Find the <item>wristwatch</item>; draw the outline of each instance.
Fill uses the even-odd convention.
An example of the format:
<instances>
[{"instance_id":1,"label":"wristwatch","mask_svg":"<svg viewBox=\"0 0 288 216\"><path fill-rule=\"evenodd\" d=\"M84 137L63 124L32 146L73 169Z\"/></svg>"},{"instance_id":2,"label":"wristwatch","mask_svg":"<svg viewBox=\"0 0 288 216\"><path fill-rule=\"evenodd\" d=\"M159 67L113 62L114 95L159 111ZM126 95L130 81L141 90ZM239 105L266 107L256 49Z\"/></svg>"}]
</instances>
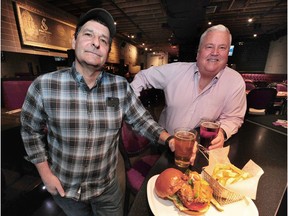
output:
<instances>
[{"instance_id":1,"label":"wristwatch","mask_svg":"<svg viewBox=\"0 0 288 216\"><path fill-rule=\"evenodd\" d=\"M165 141L165 145L166 145L170 146L169 145L170 140L174 138L173 134L172 136L171 134Z\"/></svg>"}]
</instances>

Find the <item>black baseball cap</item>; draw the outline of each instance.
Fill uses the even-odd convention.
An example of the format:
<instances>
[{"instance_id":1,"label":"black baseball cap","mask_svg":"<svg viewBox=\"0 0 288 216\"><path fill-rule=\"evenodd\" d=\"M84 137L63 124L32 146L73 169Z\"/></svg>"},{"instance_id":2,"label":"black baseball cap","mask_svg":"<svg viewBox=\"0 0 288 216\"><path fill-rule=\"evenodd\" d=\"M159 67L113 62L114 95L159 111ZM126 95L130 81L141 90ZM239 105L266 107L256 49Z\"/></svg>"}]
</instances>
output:
<instances>
[{"instance_id":1,"label":"black baseball cap","mask_svg":"<svg viewBox=\"0 0 288 216\"><path fill-rule=\"evenodd\" d=\"M79 27L83 26L86 22L93 19L97 19L106 24L108 28L110 33L110 37L112 38L115 36L116 32L116 27L114 23L114 20L112 16L109 12L104 9L100 8L95 8L90 10L80 17L79 21L76 28L76 32L78 32Z\"/></svg>"}]
</instances>

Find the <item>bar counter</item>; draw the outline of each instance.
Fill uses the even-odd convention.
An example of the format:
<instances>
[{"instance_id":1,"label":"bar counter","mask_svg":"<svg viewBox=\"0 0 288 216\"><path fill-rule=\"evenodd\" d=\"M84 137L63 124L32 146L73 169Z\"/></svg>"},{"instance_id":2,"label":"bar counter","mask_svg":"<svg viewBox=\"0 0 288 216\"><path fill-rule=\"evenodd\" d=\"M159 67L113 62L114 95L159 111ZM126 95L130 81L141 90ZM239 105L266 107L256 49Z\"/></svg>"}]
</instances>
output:
<instances>
[{"instance_id":1,"label":"bar counter","mask_svg":"<svg viewBox=\"0 0 288 216\"><path fill-rule=\"evenodd\" d=\"M287 134L279 133L266 127L246 121L245 121L238 133L231 137L224 145L230 145L229 160L238 167L241 168L251 159L262 168L264 172L259 181L256 200L253 200L258 210L260 216L269 216L276 215L286 190L287 190ZM160 173L168 167L175 167L173 154L167 149L162 155L155 165L150 171L141 189L136 196L133 204L129 212L129 215L146 216L153 215L150 209L147 198L147 182L151 177ZM198 160L196 164L191 168L201 172L201 161Z\"/></svg>"}]
</instances>

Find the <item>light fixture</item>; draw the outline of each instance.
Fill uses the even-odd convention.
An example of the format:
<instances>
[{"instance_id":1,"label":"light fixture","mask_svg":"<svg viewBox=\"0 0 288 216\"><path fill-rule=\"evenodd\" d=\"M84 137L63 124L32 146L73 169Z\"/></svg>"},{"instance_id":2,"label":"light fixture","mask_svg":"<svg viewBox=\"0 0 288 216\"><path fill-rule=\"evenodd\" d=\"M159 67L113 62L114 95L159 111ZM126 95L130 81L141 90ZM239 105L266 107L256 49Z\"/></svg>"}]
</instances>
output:
<instances>
[{"instance_id":1,"label":"light fixture","mask_svg":"<svg viewBox=\"0 0 288 216\"><path fill-rule=\"evenodd\" d=\"M253 34L253 37L257 37L257 34Z\"/></svg>"},{"instance_id":2,"label":"light fixture","mask_svg":"<svg viewBox=\"0 0 288 216\"><path fill-rule=\"evenodd\" d=\"M208 25L212 25L212 22L210 21L209 20Z\"/></svg>"},{"instance_id":3,"label":"light fixture","mask_svg":"<svg viewBox=\"0 0 288 216\"><path fill-rule=\"evenodd\" d=\"M253 18L249 18L248 21L250 24L253 20Z\"/></svg>"},{"instance_id":4,"label":"light fixture","mask_svg":"<svg viewBox=\"0 0 288 216\"><path fill-rule=\"evenodd\" d=\"M134 34L128 34L127 37L129 38L133 38L134 40L135 36Z\"/></svg>"}]
</instances>

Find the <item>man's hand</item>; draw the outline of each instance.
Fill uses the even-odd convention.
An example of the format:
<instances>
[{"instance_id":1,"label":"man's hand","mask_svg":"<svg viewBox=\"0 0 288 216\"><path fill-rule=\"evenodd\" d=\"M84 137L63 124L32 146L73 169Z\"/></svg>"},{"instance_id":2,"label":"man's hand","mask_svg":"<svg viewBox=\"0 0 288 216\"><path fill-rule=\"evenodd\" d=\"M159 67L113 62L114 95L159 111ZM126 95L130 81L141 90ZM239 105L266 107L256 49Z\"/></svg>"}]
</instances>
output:
<instances>
[{"instance_id":1,"label":"man's hand","mask_svg":"<svg viewBox=\"0 0 288 216\"><path fill-rule=\"evenodd\" d=\"M62 198L63 196L64 198L65 194L64 190L59 180L55 175L51 174L51 175L48 176L48 175L44 178L46 179L42 179L44 184L45 185L47 190L50 194L55 195L59 194Z\"/></svg>"},{"instance_id":2,"label":"man's hand","mask_svg":"<svg viewBox=\"0 0 288 216\"><path fill-rule=\"evenodd\" d=\"M224 145L225 137L224 133L225 134L224 130L220 128L220 129L216 138L211 141L211 144L208 149L210 150L218 148L222 148Z\"/></svg>"},{"instance_id":3,"label":"man's hand","mask_svg":"<svg viewBox=\"0 0 288 216\"><path fill-rule=\"evenodd\" d=\"M66 196L63 188L59 180L52 172L49 166L47 161L45 161L37 164L36 163L36 167L47 190L50 194L54 195L58 194L62 197Z\"/></svg>"},{"instance_id":4,"label":"man's hand","mask_svg":"<svg viewBox=\"0 0 288 216\"><path fill-rule=\"evenodd\" d=\"M193 167L195 159L196 158L196 154L198 149L198 145L197 141L195 141L194 146L192 151L192 155L190 159L190 163ZM173 152L175 151L175 140L174 138L170 140L169 145L170 150Z\"/></svg>"}]
</instances>

